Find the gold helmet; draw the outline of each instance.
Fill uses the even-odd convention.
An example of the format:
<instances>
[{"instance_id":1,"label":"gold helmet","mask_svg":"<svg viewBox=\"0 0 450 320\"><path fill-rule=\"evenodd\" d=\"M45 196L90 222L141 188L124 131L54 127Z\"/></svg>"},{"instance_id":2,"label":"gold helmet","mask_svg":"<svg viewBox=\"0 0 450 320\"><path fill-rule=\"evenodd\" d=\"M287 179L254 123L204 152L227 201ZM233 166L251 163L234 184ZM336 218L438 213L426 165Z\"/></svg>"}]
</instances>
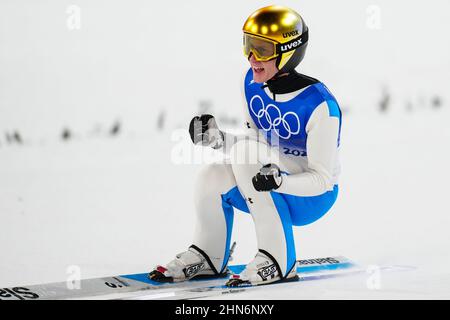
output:
<instances>
[{"instance_id":1,"label":"gold helmet","mask_svg":"<svg viewBox=\"0 0 450 320\"><path fill-rule=\"evenodd\" d=\"M258 61L267 61L277 58L276 65L280 72L286 72L295 68L302 60L305 54L308 38L308 29L304 21L300 15L292 9L282 6L278 6L273 5L259 9L249 16L243 27L244 37L244 54L248 59L252 53Z\"/></svg>"}]
</instances>

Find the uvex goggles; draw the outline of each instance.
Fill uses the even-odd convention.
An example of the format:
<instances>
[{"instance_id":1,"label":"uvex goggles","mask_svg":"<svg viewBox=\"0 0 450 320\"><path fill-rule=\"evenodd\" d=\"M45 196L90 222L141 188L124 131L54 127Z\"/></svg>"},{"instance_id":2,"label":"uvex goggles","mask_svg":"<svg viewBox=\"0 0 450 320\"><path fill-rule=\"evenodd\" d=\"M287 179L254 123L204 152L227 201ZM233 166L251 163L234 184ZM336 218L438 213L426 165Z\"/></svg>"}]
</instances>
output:
<instances>
[{"instance_id":1,"label":"uvex goggles","mask_svg":"<svg viewBox=\"0 0 450 320\"><path fill-rule=\"evenodd\" d=\"M258 61L268 61L277 57L281 54L294 50L303 44L308 41L308 31L306 30L302 35L290 41L285 43L281 43L262 37L244 33L244 53L248 60L252 52Z\"/></svg>"}]
</instances>

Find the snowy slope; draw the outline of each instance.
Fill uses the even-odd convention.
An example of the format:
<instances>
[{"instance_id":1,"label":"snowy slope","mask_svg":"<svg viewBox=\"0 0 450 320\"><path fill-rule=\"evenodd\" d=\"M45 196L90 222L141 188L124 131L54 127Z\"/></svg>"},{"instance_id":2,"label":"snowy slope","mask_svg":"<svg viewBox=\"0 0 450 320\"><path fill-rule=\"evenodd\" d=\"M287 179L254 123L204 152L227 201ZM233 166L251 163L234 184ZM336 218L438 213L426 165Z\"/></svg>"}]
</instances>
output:
<instances>
[{"instance_id":1,"label":"snowy slope","mask_svg":"<svg viewBox=\"0 0 450 320\"><path fill-rule=\"evenodd\" d=\"M66 280L68 266L79 265L84 278L146 271L156 263L165 262L189 244L193 225L192 182L200 165L181 165L172 163L172 151L176 143L170 141L165 133L155 133L160 139L150 136L93 139L68 143L54 142L43 145L1 148L0 153L1 195L0 210L2 215L0 287ZM442 111L438 113L386 117L349 115L345 119L342 153L343 170L340 199L328 216L309 226L296 229L297 251L301 258L343 254L363 264L387 265L396 264L418 266L419 270L401 275L401 280L386 274L387 297L422 294L448 298L450 257L448 252L450 217L447 210L446 183L450 177L446 165L450 160L450 155L441 149L450 137L450 129L444 124L449 112ZM326 297L353 297L363 291L367 278L347 279L331 280L335 284L331 289L328 282L300 285L315 288L310 295L293 287L277 297L294 298L315 297L325 289ZM237 245L235 263L244 263L252 258L256 248L251 219L248 215L238 214L234 234ZM391 134L378 136L372 133L381 130ZM403 290L405 283L412 288ZM400 120L403 130L397 128ZM369 162L371 167L360 166ZM370 293L381 297L383 293ZM256 292L251 297L260 297Z\"/></svg>"},{"instance_id":2,"label":"snowy slope","mask_svg":"<svg viewBox=\"0 0 450 320\"><path fill-rule=\"evenodd\" d=\"M187 140L185 128L192 115L198 111L200 102L212 104L211 111L220 116L219 123L224 128L230 127L230 119L240 118L240 78L247 65L241 54L241 25L248 13L269 2L259 1L231 4L201 1L196 6L184 1L166 1L162 3L134 0L126 7L120 2L79 0L83 26L77 31L66 29L67 9L72 1L47 1L39 4L30 0L0 2L0 249L0 287L66 281L72 266L80 267L82 278L147 271L155 264L166 262L190 244L193 227L192 185L201 164L180 163L180 139L184 138L187 158L192 160L201 150L194 151ZM340 196L332 212L313 225L295 229L298 256L302 258L333 255L344 255L366 265L411 265L419 267L415 272L381 274L381 290L369 290L366 283L370 275L307 283L267 292L257 291L229 298L450 298L449 212L447 199L450 129L447 123L449 116L450 46L439 37L448 28L448 1L325 1L283 1L302 11L311 29L311 42L301 71L323 80L335 94L345 109L342 138L342 171ZM251 217L238 213L233 237L238 242L234 263L245 263L253 257L256 247ZM377 4L381 10L381 30L372 30L366 26L368 5ZM5 133L18 129L25 140L25 145L6 144ZM389 94L389 113L375 113L383 97L383 89ZM117 137L108 136L107 131L118 118L123 128ZM65 144L58 137L66 125L76 136ZM432 100L438 97L443 102L440 109L431 110ZM174 22L162 30L169 16ZM176 48L183 48L185 55L181 58ZM165 121L159 122L164 109ZM176 44L168 34L176 35Z\"/></svg>"}]
</instances>

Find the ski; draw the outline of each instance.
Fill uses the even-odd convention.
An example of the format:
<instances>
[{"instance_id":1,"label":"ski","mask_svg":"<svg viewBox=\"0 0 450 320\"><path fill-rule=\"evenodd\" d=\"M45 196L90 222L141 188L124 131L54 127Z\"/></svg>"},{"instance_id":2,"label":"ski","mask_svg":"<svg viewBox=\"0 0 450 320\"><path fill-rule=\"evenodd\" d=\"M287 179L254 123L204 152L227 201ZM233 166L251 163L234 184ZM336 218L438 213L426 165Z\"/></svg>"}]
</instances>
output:
<instances>
[{"instance_id":1,"label":"ski","mask_svg":"<svg viewBox=\"0 0 450 320\"><path fill-rule=\"evenodd\" d=\"M164 293L156 294L147 292L135 293L116 298L127 300L182 300L193 299L210 298L225 295L241 293L250 291L263 290L275 290L278 288L286 286L292 286L302 282L344 277L354 276L366 273L368 269L356 266L352 266L347 269L325 270L321 272L316 272L299 274L299 278L293 281L285 282L278 282L265 285L256 285L258 286L247 285L240 287L231 288L224 285L224 284L206 287L181 289L177 291L168 291ZM413 267L403 266L385 266L378 269L382 272L387 271L405 271L414 269Z\"/></svg>"},{"instance_id":2,"label":"ski","mask_svg":"<svg viewBox=\"0 0 450 320\"><path fill-rule=\"evenodd\" d=\"M325 270L323 272L315 273L303 273L298 279L287 282L277 282L264 285L259 285L255 286L251 285L245 285L238 287L228 287L223 284L213 286L194 288L188 288L175 291L168 291L163 293L157 294L151 292L129 293L131 294L121 296L120 299L127 300L181 300L207 298L223 295L235 294L240 293L257 290L274 290L283 286L292 286L299 282L328 279L332 278L349 276L359 274L366 271L360 268L353 267L346 270L338 269L337 271Z\"/></svg>"},{"instance_id":3,"label":"ski","mask_svg":"<svg viewBox=\"0 0 450 320\"><path fill-rule=\"evenodd\" d=\"M184 299L183 296L188 296L191 291L197 292L197 295L203 295L207 292L222 290L227 290L224 286L229 277L207 279L203 279L174 283L160 283L153 281L148 278L148 273L142 273L140 274L133 274L98 278L82 280L78 283L69 282L62 282L28 286L24 286L0 289L0 300L34 300L38 299L45 300L74 299L121 299L145 297L148 299ZM307 276L339 273L345 270L355 269L357 265L345 257L341 256L337 257L331 257L300 260L298 266L297 271L301 279ZM245 265L234 265L229 267L231 273L238 274L244 270Z\"/></svg>"}]
</instances>

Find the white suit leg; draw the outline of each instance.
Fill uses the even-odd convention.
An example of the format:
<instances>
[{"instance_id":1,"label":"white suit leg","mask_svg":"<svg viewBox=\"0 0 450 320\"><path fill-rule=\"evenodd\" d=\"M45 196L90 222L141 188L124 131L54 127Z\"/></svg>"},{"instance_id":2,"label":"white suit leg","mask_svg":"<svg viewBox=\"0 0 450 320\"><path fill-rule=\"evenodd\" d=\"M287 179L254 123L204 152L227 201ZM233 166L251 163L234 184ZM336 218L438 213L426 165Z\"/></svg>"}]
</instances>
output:
<instances>
[{"instance_id":1,"label":"white suit leg","mask_svg":"<svg viewBox=\"0 0 450 320\"><path fill-rule=\"evenodd\" d=\"M195 204L197 217L193 244L205 252L211 261L218 273L220 273L226 265L228 257L233 220L233 211L230 205L225 207L221 196L228 192L236 186L236 182L230 164L212 164L203 168L198 178L195 188Z\"/></svg>"},{"instance_id":2,"label":"white suit leg","mask_svg":"<svg viewBox=\"0 0 450 320\"><path fill-rule=\"evenodd\" d=\"M265 163L276 163L283 170L281 165L278 160L278 150L274 150L269 146L263 143L253 140L240 140L231 149L232 169L238 186L242 194L247 200L247 204L254 221L257 238L258 248L270 254L277 262L284 277L290 271L295 261L295 247L293 237L292 224L289 212L280 195L272 192L259 192L255 190L251 180Z\"/></svg>"}]
</instances>

